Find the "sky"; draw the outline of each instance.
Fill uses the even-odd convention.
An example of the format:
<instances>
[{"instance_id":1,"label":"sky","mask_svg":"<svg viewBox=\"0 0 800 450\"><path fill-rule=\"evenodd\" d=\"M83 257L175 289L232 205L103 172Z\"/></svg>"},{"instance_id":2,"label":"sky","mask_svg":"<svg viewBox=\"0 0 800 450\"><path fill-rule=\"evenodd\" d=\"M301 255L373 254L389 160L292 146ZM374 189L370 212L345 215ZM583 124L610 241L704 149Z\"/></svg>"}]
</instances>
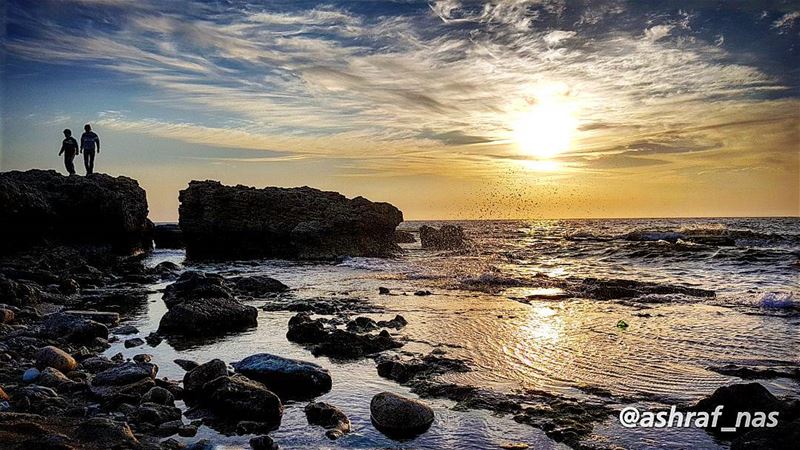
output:
<instances>
[{"instance_id":1,"label":"sky","mask_svg":"<svg viewBox=\"0 0 800 450\"><path fill-rule=\"evenodd\" d=\"M549 0L465 1L308 1L5 0L0 6L3 29L0 53L0 170L50 168L65 172L57 153L66 127L78 134L90 122L103 143L95 167L99 172L134 177L147 191L152 220L176 221L179 191L194 179L255 186L310 186L395 204L408 219L756 216L798 216L800 207L800 1L577 1Z\"/></svg>"}]
</instances>

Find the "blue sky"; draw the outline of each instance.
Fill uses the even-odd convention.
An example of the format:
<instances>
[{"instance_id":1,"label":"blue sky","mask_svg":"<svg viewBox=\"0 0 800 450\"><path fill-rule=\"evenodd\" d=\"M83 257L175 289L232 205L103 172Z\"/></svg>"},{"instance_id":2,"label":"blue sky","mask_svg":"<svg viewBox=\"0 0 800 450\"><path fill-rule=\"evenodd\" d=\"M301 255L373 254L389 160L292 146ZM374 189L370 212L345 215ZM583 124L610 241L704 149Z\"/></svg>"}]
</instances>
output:
<instances>
[{"instance_id":1,"label":"blue sky","mask_svg":"<svg viewBox=\"0 0 800 450\"><path fill-rule=\"evenodd\" d=\"M795 215L799 213L800 5L796 2L705 2L516 0L471 2L454 1L305 2L61 0L6 1L2 72L2 170L61 166L55 155L65 126L77 131L90 121L105 144L97 166L104 172L133 176L148 190L151 210L157 221L176 217L177 191L193 178L254 185L309 185L396 203L411 218L562 217L737 215Z\"/></svg>"}]
</instances>

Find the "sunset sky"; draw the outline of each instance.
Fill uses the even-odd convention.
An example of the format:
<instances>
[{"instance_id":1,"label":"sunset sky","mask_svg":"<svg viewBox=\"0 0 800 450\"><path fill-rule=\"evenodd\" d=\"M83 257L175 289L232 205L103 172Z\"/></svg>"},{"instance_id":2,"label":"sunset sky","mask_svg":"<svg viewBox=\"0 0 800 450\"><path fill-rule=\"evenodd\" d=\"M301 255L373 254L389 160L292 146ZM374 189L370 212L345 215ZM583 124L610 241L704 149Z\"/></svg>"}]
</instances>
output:
<instances>
[{"instance_id":1,"label":"sunset sky","mask_svg":"<svg viewBox=\"0 0 800 450\"><path fill-rule=\"evenodd\" d=\"M396 204L408 219L434 219L800 215L800 2L599 1L523 0L479 2L431 1L244 2L240 1L9 0L5 4L2 61L2 170L44 168L65 169L57 156L64 127L79 135L84 123L91 123L103 142L97 170L136 178L147 191L153 220L177 220L177 192L193 179L216 179L228 184L295 186L307 185Z\"/></svg>"}]
</instances>

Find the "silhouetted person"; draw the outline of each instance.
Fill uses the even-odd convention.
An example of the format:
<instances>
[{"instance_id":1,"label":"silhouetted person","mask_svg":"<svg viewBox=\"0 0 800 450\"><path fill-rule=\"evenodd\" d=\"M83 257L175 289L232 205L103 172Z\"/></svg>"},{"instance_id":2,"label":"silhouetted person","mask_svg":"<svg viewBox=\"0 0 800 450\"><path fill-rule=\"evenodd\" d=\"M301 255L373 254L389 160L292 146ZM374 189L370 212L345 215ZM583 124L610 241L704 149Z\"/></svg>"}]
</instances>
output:
<instances>
[{"instance_id":1,"label":"silhouetted person","mask_svg":"<svg viewBox=\"0 0 800 450\"><path fill-rule=\"evenodd\" d=\"M94 166L95 153L100 154L100 141L98 136L91 129L90 124L86 124L84 127L85 132L81 135L81 144L80 148L83 153L85 166L87 175L92 174Z\"/></svg>"},{"instance_id":2,"label":"silhouetted person","mask_svg":"<svg viewBox=\"0 0 800 450\"><path fill-rule=\"evenodd\" d=\"M79 150L77 141L72 137L72 133L70 129L65 129L63 132L65 136L58 156L64 155L64 162L66 169L70 175L75 175L74 158L78 154Z\"/></svg>"}]
</instances>

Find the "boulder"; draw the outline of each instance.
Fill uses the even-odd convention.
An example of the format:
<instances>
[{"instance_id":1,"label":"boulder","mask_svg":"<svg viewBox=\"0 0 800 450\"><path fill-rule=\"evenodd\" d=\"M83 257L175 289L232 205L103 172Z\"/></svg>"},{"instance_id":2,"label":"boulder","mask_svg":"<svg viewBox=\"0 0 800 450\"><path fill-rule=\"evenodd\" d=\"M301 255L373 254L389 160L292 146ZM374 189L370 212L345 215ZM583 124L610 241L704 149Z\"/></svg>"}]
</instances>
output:
<instances>
[{"instance_id":1,"label":"boulder","mask_svg":"<svg viewBox=\"0 0 800 450\"><path fill-rule=\"evenodd\" d=\"M172 421L180 420L182 415L181 410L173 406L146 402L139 405L132 416L133 421L139 423L148 423L158 425Z\"/></svg>"},{"instance_id":2,"label":"boulder","mask_svg":"<svg viewBox=\"0 0 800 450\"><path fill-rule=\"evenodd\" d=\"M0 253L28 247L46 241L70 244L108 246L121 253L150 249L151 222L147 219L148 207L145 192L134 179L98 174L84 177L64 176L53 170L30 170L25 172L13 171L0 173L0 235L15 237L0 241Z\"/></svg>"},{"instance_id":3,"label":"boulder","mask_svg":"<svg viewBox=\"0 0 800 450\"><path fill-rule=\"evenodd\" d=\"M193 336L208 336L257 326L258 311L255 307L244 305L233 299L219 298L210 298L183 302L174 306L165 313L159 324L158 333Z\"/></svg>"},{"instance_id":4,"label":"boulder","mask_svg":"<svg viewBox=\"0 0 800 450\"><path fill-rule=\"evenodd\" d=\"M377 324L378 327L399 329L407 325L408 323L406 319L401 315L398 314L392 319L388 321L378 321Z\"/></svg>"},{"instance_id":5,"label":"boulder","mask_svg":"<svg viewBox=\"0 0 800 450\"><path fill-rule=\"evenodd\" d=\"M136 382L146 378L155 379L158 369L157 365L150 363L127 362L95 374L92 380L92 386L117 386L124 385Z\"/></svg>"},{"instance_id":6,"label":"boulder","mask_svg":"<svg viewBox=\"0 0 800 450\"><path fill-rule=\"evenodd\" d=\"M112 361L107 358L100 356L96 357L90 357L83 360L80 362L81 367L90 373L94 374L111 368L117 365Z\"/></svg>"},{"instance_id":7,"label":"boulder","mask_svg":"<svg viewBox=\"0 0 800 450\"><path fill-rule=\"evenodd\" d=\"M157 386L152 388L143 395L141 399L140 403L153 403L157 404L162 405L174 406L175 396L168 390L161 387Z\"/></svg>"},{"instance_id":8,"label":"boulder","mask_svg":"<svg viewBox=\"0 0 800 450\"><path fill-rule=\"evenodd\" d=\"M50 367L54 368L64 373L70 372L76 368L77 364L76 360L70 355L57 347L51 346L47 346L38 350L36 354L36 366L41 370Z\"/></svg>"},{"instance_id":9,"label":"boulder","mask_svg":"<svg viewBox=\"0 0 800 450\"><path fill-rule=\"evenodd\" d=\"M689 409L693 411L704 411L709 413L713 412L719 405L723 406L722 415L717 422L717 427L709 427L708 431L724 436L729 439L743 434L752 429L741 427L734 433L720 431L724 427L736 427L737 411L758 411L767 412L778 411L781 417L785 417L787 412L790 408L788 404L778 399L762 385L758 383L747 383L745 384L737 384L721 387L714 391L710 396L700 400Z\"/></svg>"},{"instance_id":10,"label":"boulder","mask_svg":"<svg viewBox=\"0 0 800 450\"><path fill-rule=\"evenodd\" d=\"M421 245L423 249L444 250L460 249L466 247L466 239L462 227L451 225L445 225L438 229L425 225L419 228Z\"/></svg>"},{"instance_id":11,"label":"boulder","mask_svg":"<svg viewBox=\"0 0 800 450\"><path fill-rule=\"evenodd\" d=\"M40 374L36 381L37 384L42 386L54 388L58 389L66 385L71 385L75 383L74 381L69 379L61 372L51 367L46 367Z\"/></svg>"},{"instance_id":12,"label":"boulder","mask_svg":"<svg viewBox=\"0 0 800 450\"><path fill-rule=\"evenodd\" d=\"M182 249L186 245L184 245L182 232L178 224L156 224L153 229L153 238L156 249Z\"/></svg>"},{"instance_id":13,"label":"boulder","mask_svg":"<svg viewBox=\"0 0 800 450\"><path fill-rule=\"evenodd\" d=\"M180 367L185 371L189 371L199 366L200 365L196 361L184 359L177 359L173 360L173 362Z\"/></svg>"},{"instance_id":14,"label":"boulder","mask_svg":"<svg viewBox=\"0 0 800 450\"><path fill-rule=\"evenodd\" d=\"M267 389L263 384L240 375L222 376L207 383L203 389L207 396L203 401L206 406L214 412L227 417L244 418L255 421L276 424L280 422L283 411L283 407L279 397Z\"/></svg>"},{"instance_id":15,"label":"boulder","mask_svg":"<svg viewBox=\"0 0 800 450\"><path fill-rule=\"evenodd\" d=\"M361 333L333 328L326 328L320 318L312 320L307 313L301 312L291 318L289 322L289 329L287 333L287 339L291 341L306 344L312 344L311 352L316 356L324 355L336 358L357 358L378 353L389 349L402 347L403 343L396 340L385 330L377 334Z\"/></svg>"},{"instance_id":16,"label":"boulder","mask_svg":"<svg viewBox=\"0 0 800 450\"><path fill-rule=\"evenodd\" d=\"M205 384L219 377L228 375L227 366L225 362L219 359L214 359L188 371L184 376L183 381L183 385L185 390L188 395L195 395L201 392Z\"/></svg>"},{"instance_id":17,"label":"boulder","mask_svg":"<svg viewBox=\"0 0 800 450\"><path fill-rule=\"evenodd\" d=\"M109 332L106 326L98 322L72 315L61 313L47 315L42 324L42 333L47 336L56 339L63 338L70 342L81 343L85 343L90 342L97 338L107 339Z\"/></svg>"},{"instance_id":18,"label":"boulder","mask_svg":"<svg viewBox=\"0 0 800 450\"><path fill-rule=\"evenodd\" d=\"M249 441L250 447L254 450L277 450L279 447L273 440L270 436L266 435L251 438Z\"/></svg>"},{"instance_id":19,"label":"boulder","mask_svg":"<svg viewBox=\"0 0 800 450\"><path fill-rule=\"evenodd\" d=\"M332 380L328 370L314 363L281 357L264 353L249 356L241 361L232 364L236 371L249 378L263 383L266 387L284 397L297 398L305 398L314 397L329 391L332 385Z\"/></svg>"},{"instance_id":20,"label":"boulder","mask_svg":"<svg viewBox=\"0 0 800 450\"><path fill-rule=\"evenodd\" d=\"M225 186L215 181L191 181L187 189L180 192L180 226L183 232L189 259L241 259L267 257L277 258L332 259L341 256L386 256L400 250L394 241L394 230L403 219L401 211L387 203L375 203L361 197L349 199L335 192L327 192L307 187L295 188L282 188L272 187L261 189L243 186Z\"/></svg>"},{"instance_id":21,"label":"boulder","mask_svg":"<svg viewBox=\"0 0 800 450\"><path fill-rule=\"evenodd\" d=\"M229 280L234 284L237 291L243 294L255 297L261 297L286 291L290 288L274 278L262 275L255 275L257 276L239 277Z\"/></svg>"},{"instance_id":22,"label":"boulder","mask_svg":"<svg viewBox=\"0 0 800 450\"><path fill-rule=\"evenodd\" d=\"M412 233L407 231L397 230L395 232L395 243L417 243L416 239Z\"/></svg>"},{"instance_id":23,"label":"boulder","mask_svg":"<svg viewBox=\"0 0 800 450\"><path fill-rule=\"evenodd\" d=\"M27 383L31 383L35 381L39 378L41 372L38 369L34 368L29 368L23 372L22 379L22 381Z\"/></svg>"},{"instance_id":24,"label":"boulder","mask_svg":"<svg viewBox=\"0 0 800 450\"><path fill-rule=\"evenodd\" d=\"M325 435L330 439L337 439L343 435L350 432L351 426L349 419L343 412L334 406L324 402L311 402L304 409L309 424L318 425L328 430Z\"/></svg>"},{"instance_id":25,"label":"boulder","mask_svg":"<svg viewBox=\"0 0 800 450\"><path fill-rule=\"evenodd\" d=\"M186 300L194 301L199 299L216 298L233 299L233 292L225 285L225 279L221 276L216 274L194 271L188 271L181 274L179 278L173 283L167 286L162 297L167 307L170 308Z\"/></svg>"},{"instance_id":26,"label":"boulder","mask_svg":"<svg viewBox=\"0 0 800 450\"><path fill-rule=\"evenodd\" d=\"M131 348L140 346L145 344L145 342L143 339L136 337L138 338L133 338L125 340L124 343L125 348Z\"/></svg>"},{"instance_id":27,"label":"boulder","mask_svg":"<svg viewBox=\"0 0 800 450\"><path fill-rule=\"evenodd\" d=\"M396 438L413 437L428 430L434 420L434 412L430 407L419 401L407 398L388 392L382 392L373 397L370 404L371 421L378 430L390 437Z\"/></svg>"}]
</instances>

